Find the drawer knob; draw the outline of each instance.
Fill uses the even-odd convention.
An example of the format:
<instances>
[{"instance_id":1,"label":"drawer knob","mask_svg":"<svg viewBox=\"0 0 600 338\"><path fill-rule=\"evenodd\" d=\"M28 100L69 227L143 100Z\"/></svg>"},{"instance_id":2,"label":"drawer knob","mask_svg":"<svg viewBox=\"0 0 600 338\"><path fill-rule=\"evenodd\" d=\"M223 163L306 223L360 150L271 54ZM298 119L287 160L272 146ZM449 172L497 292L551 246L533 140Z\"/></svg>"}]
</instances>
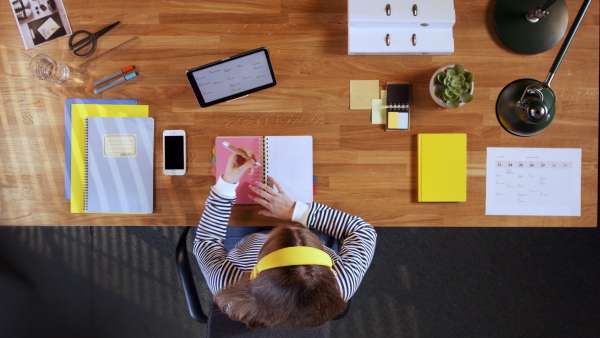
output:
<instances>
[{"instance_id":1,"label":"drawer knob","mask_svg":"<svg viewBox=\"0 0 600 338\"><path fill-rule=\"evenodd\" d=\"M414 4L412 8L413 14L413 16L417 16L418 14L418 8L417 4Z\"/></svg>"},{"instance_id":2,"label":"drawer knob","mask_svg":"<svg viewBox=\"0 0 600 338\"><path fill-rule=\"evenodd\" d=\"M386 45L389 46L390 46L391 41L390 38L390 34L387 34L386 37Z\"/></svg>"},{"instance_id":3,"label":"drawer knob","mask_svg":"<svg viewBox=\"0 0 600 338\"><path fill-rule=\"evenodd\" d=\"M412 37L412 42L413 46L416 46L417 44L417 39L416 34L413 34Z\"/></svg>"},{"instance_id":4,"label":"drawer knob","mask_svg":"<svg viewBox=\"0 0 600 338\"><path fill-rule=\"evenodd\" d=\"M392 5L388 4L386 6L386 12L387 16L390 16L391 14L391 6Z\"/></svg>"}]
</instances>

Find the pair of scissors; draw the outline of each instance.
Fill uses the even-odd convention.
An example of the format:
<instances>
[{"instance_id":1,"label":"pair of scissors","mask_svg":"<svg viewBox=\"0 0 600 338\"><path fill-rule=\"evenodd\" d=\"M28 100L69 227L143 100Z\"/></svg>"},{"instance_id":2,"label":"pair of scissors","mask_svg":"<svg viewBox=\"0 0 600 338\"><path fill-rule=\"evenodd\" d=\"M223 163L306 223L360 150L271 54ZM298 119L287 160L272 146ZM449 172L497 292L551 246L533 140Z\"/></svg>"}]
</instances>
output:
<instances>
[{"instance_id":1,"label":"pair of scissors","mask_svg":"<svg viewBox=\"0 0 600 338\"><path fill-rule=\"evenodd\" d=\"M87 31L83 30L75 31L71 36L69 40L69 48L72 54L78 57L86 57L90 55L95 51L97 43L96 40L101 36L121 22L118 21L110 25L93 34ZM74 43L73 42L74 38L78 35L85 35L84 38Z\"/></svg>"}]
</instances>

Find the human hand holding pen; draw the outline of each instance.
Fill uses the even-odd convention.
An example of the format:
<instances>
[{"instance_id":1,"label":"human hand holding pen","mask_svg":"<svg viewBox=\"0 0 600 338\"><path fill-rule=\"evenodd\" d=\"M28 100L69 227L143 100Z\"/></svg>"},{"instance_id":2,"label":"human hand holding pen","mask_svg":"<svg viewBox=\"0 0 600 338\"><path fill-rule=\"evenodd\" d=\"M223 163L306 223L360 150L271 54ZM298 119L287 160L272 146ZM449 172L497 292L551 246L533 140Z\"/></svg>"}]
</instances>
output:
<instances>
[{"instance_id":1,"label":"human hand holding pen","mask_svg":"<svg viewBox=\"0 0 600 338\"><path fill-rule=\"evenodd\" d=\"M225 147L231 151L238 154L246 159L252 159L256 162L253 164L260 166L261 166L261 163L257 161L254 155L249 156L247 155L242 151L236 147L230 144L229 142L225 141L222 143L224 147Z\"/></svg>"},{"instance_id":2,"label":"human hand holding pen","mask_svg":"<svg viewBox=\"0 0 600 338\"><path fill-rule=\"evenodd\" d=\"M290 220L292 219L295 206L295 201L288 195L274 178L269 177L269 183L274 185L277 189L277 191L270 186L257 181L256 181L254 185L250 185L250 189L259 196L250 195L249 197L269 210L260 210L258 214L284 220Z\"/></svg>"},{"instance_id":3,"label":"human hand holding pen","mask_svg":"<svg viewBox=\"0 0 600 338\"><path fill-rule=\"evenodd\" d=\"M234 184L239 182L240 179L246 171L246 170L250 169L250 174L254 173L255 160L253 158L252 152L248 149L242 145L239 149L248 159L237 153L232 153L229 158L225 171L222 176L222 177L226 182Z\"/></svg>"}]
</instances>

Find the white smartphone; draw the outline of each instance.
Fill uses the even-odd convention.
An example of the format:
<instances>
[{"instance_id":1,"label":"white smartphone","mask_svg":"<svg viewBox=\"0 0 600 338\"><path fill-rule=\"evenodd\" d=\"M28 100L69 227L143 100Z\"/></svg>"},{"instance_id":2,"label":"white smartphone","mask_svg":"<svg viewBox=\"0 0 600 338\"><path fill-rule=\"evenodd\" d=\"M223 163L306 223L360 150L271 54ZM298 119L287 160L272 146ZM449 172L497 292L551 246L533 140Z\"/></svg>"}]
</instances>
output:
<instances>
[{"instance_id":1,"label":"white smartphone","mask_svg":"<svg viewBox=\"0 0 600 338\"><path fill-rule=\"evenodd\" d=\"M186 134L184 130L165 130L163 133L163 151L164 175L184 175L186 172Z\"/></svg>"}]
</instances>

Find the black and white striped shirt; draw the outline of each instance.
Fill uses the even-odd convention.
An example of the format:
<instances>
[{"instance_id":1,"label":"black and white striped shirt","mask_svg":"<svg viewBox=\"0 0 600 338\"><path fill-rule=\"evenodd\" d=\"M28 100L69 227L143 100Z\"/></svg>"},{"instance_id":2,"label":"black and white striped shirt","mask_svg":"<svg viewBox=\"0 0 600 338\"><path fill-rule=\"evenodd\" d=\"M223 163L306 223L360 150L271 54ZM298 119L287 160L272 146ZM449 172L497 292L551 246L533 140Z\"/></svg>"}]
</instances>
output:
<instances>
[{"instance_id":1,"label":"black and white striped shirt","mask_svg":"<svg viewBox=\"0 0 600 338\"><path fill-rule=\"evenodd\" d=\"M213 188L205 204L205 209L199 223L194 244L194 252L209 287L213 294L230 284L240 279L244 271L251 271L256 264L259 250L269 234L263 233L256 233L248 235L233 249L227 253L224 243L227 227L235 197L226 197L219 194ZM324 232L338 239L341 244L338 255L328 248L325 249L334 261L333 269L337 274L337 282L344 300L349 300L357 289L373 258L376 240L376 233L373 227L359 217L353 216L318 203L314 202L309 205L308 217L305 226Z\"/></svg>"}]
</instances>

